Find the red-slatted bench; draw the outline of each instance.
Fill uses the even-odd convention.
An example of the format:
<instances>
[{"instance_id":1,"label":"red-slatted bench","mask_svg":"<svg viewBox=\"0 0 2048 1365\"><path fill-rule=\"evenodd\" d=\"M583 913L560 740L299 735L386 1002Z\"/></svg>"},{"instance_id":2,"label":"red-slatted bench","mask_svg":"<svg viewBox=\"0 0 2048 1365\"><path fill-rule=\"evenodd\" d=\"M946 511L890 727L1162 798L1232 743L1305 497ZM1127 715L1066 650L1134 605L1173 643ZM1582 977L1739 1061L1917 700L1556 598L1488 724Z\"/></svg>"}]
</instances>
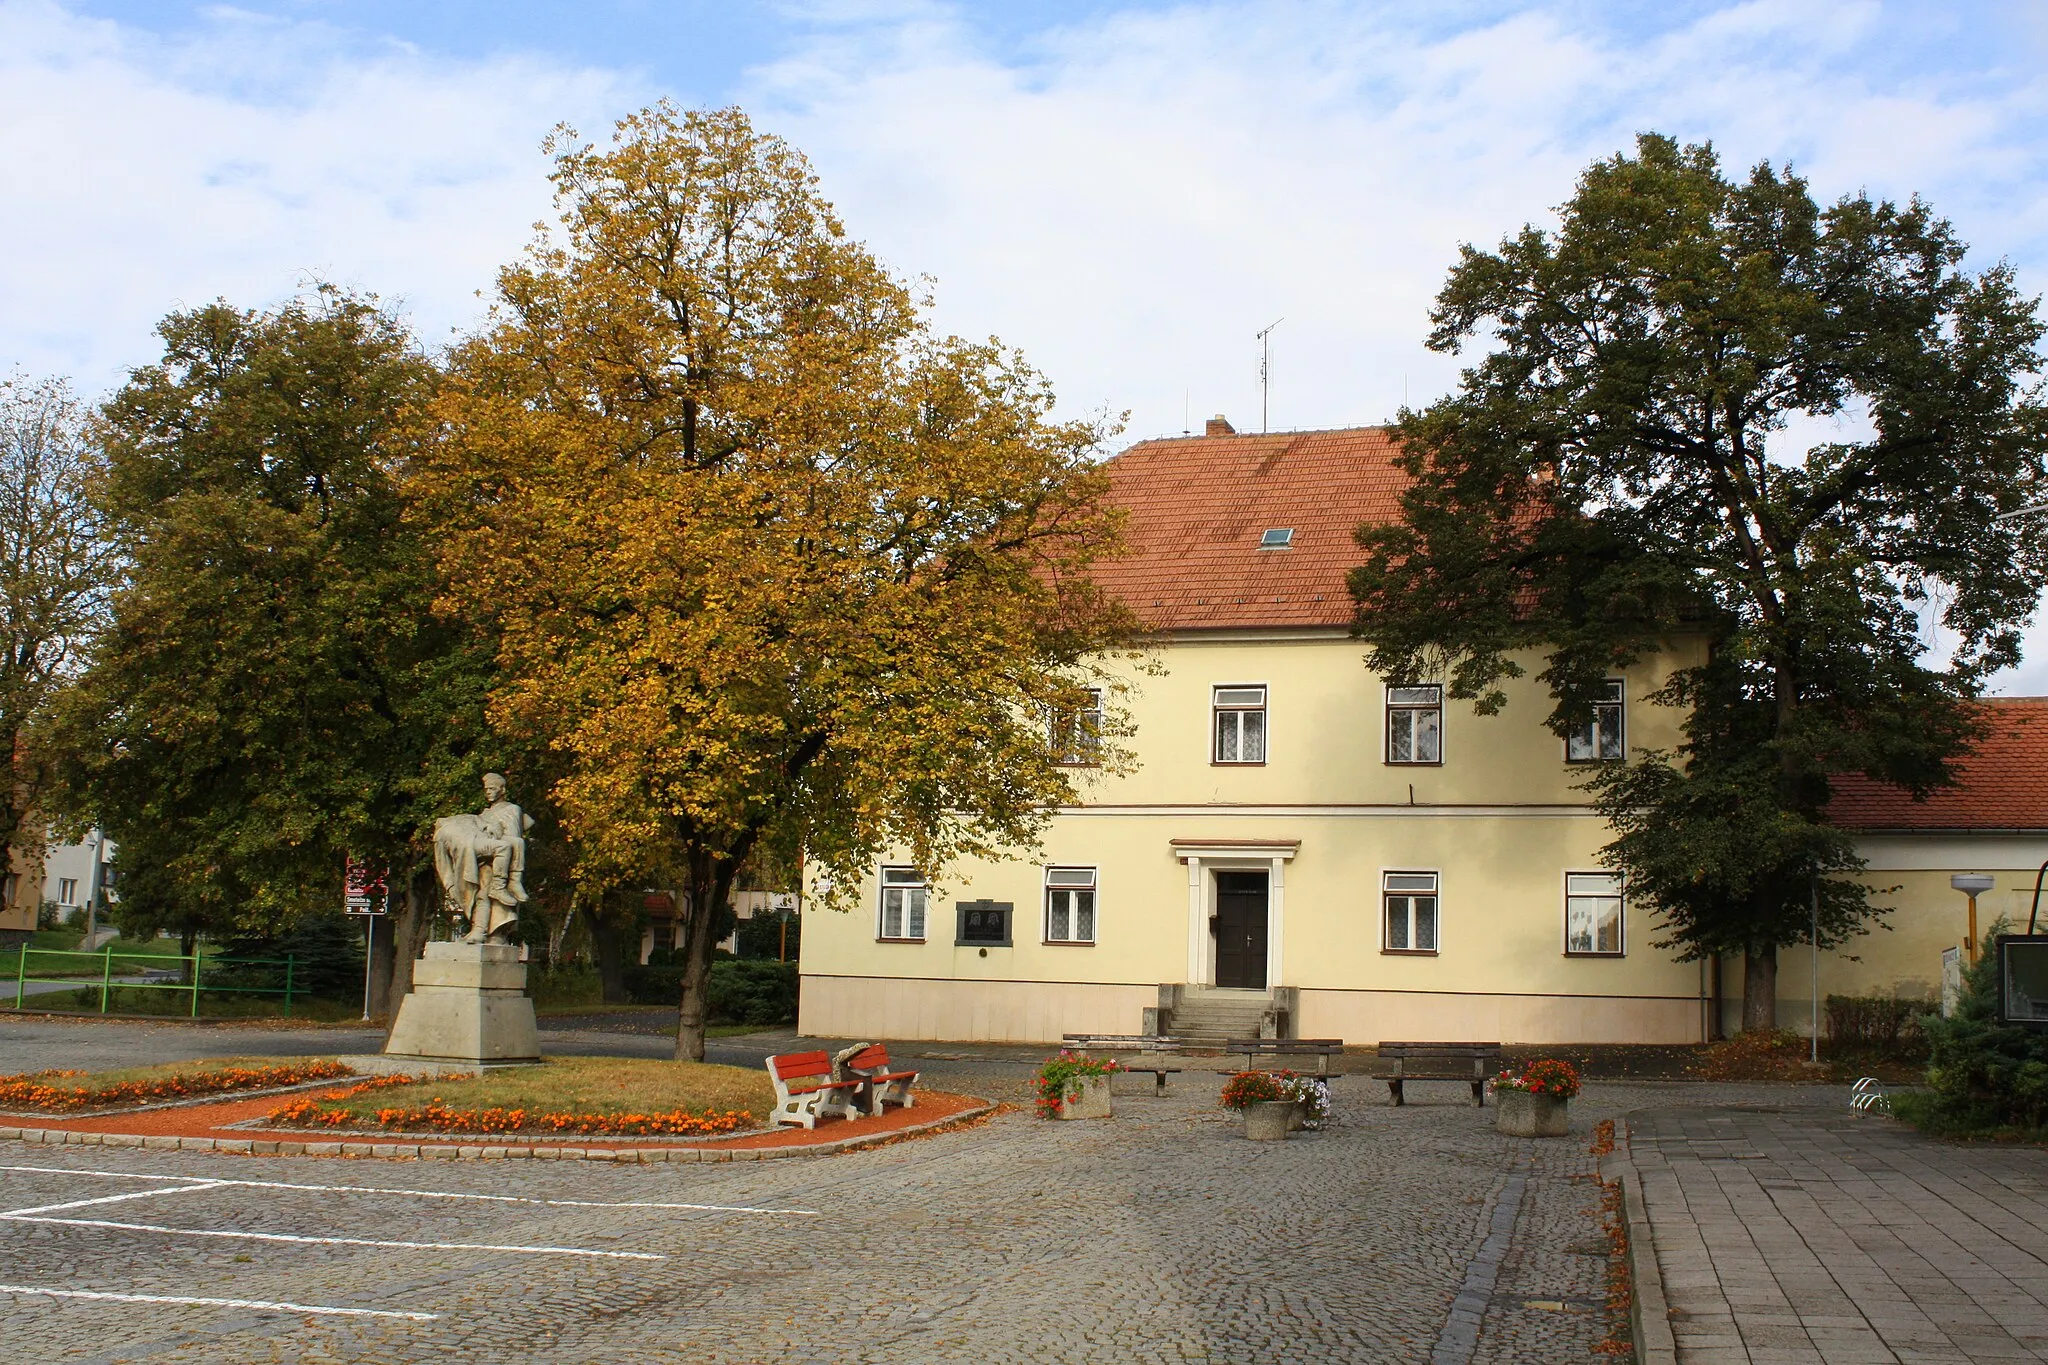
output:
<instances>
[{"instance_id":1,"label":"red-slatted bench","mask_svg":"<svg viewBox=\"0 0 2048 1365\"><path fill-rule=\"evenodd\" d=\"M905 1108L915 1107L915 1100L912 1088L920 1073L913 1071L892 1071L886 1046L874 1043L848 1059L846 1066L848 1073L861 1079L864 1085L863 1096L867 1113L871 1116L881 1116L885 1102L895 1102Z\"/></svg>"},{"instance_id":2,"label":"red-slatted bench","mask_svg":"<svg viewBox=\"0 0 2048 1365\"><path fill-rule=\"evenodd\" d=\"M775 1124L797 1124L813 1130L819 1117L855 1118L865 1081L833 1081L830 1055L822 1051L769 1056L765 1062L777 1095L772 1117Z\"/></svg>"}]
</instances>

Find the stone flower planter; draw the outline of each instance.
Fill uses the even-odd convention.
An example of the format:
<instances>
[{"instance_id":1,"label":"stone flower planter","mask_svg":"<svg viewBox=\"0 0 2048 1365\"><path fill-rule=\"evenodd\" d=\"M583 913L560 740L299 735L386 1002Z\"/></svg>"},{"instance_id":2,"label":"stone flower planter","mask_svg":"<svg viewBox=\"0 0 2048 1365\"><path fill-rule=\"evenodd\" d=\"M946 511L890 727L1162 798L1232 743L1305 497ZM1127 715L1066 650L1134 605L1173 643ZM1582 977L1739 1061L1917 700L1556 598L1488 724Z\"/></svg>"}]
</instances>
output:
<instances>
[{"instance_id":1,"label":"stone flower planter","mask_svg":"<svg viewBox=\"0 0 2048 1365\"><path fill-rule=\"evenodd\" d=\"M1289 1133L1302 1130L1306 1127L1308 1110L1306 1103L1299 1100L1291 1101L1292 1110L1289 1116L1288 1129Z\"/></svg>"},{"instance_id":2,"label":"stone flower planter","mask_svg":"<svg viewBox=\"0 0 2048 1365\"><path fill-rule=\"evenodd\" d=\"M1494 1090L1497 1131L1505 1135L1529 1138L1563 1136L1568 1132L1568 1100L1537 1092L1501 1087Z\"/></svg>"},{"instance_id":3,"label":"stone flower planter","mask_svg":"<svg viewBox=\"0 0 2048 1365\"><path fill-rule=\"evenodd\" d=\"M1256 1102L1242 1109L1244 1137L1254 1141L1284 1141L1293 1127L1298 1108L1294 1100Z\"/></svg>"},{"instance_id":4,"label":"stone flower planter","mask_svg":"<svg viewBox=\"0 0 2048 1365\"><path fill-rule=\"evenodd\" d=\"M1080 1076L1070 1083L1054 1117L1063 1120L1107 1118L1112 1116L1110 1076Z\"/></svg>"}]
</instances>

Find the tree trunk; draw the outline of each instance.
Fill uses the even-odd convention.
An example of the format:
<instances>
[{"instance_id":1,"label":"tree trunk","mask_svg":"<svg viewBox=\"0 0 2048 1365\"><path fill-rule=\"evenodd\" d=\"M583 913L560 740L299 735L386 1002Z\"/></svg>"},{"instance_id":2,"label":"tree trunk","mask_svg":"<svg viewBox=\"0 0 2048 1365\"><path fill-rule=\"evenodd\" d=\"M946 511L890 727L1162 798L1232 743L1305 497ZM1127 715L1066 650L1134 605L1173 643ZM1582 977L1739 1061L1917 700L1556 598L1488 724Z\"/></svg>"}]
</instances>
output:
<instances>
[{"instance_id":1,"label":"tree trunk","mask_svg":"<svg viewBox=\"0 0 2048 1365\"><path fill-rule=\"evenodd\" d=\"M373 1014L385 1019L388 1027L395 1018L404 996L411 991L413 967L424 946L431 921L431 910L440 892L431 869L416 869L407 881L402 900L402 909L385 928L391 947L388 960L380 952L379 961L388 964L388 975L383 979L381 993L373 987Z\"/></svg>"},{"instance_id":2,"label":"tree trunk","mask_svg":"<svg viewBox=\"0 0 2048 1365\"><path fill-rule=\"evenodd\" d=\"M678 894L678 913L684 913L683 970L675 1060L703 1061L705 1056L705 1029L708 1018L709 971L714 944L712 934L717 917L715 909L721 887L710 874L708 857L691 859L691 886ZM687 902L687 913L681 910Z\"/></svg>"},{"instance_id":3,"label":"tree trunk","mask_svg":"<svg viewBox=\"0 0 2048 1365\"><path fill-rule=\"evenodd\" d=\"M369 942L368 982L370 987L365 1009L373 1019L389 1018L393 1010L391 988L395 962L398 958L396 933L403 913L364 916Z\"/></svg>"},{"instance_id":4,"label":"tree trunk","mask_svg":"<svg viewBox=\"0 0 2048 1365\"><path fill-rule=\"evenodd\" d=\"M182 980L189 985L193 978L198 941L196 930L187 929L180 932L179 941L180 955L185 960L182 965Z\"/></svg>"},{"instance_id":5,"label":"tree trunk","mask_svg":"<svg viewBox=\"0 0 2048 1365\"><path fill-rule=\"evenodd\" d=\"M573 899L567 911L559 922L551 923L549 931L547 965L552 970L562 963L566 936L577 912L577 906Z\"/></svg>"},{"instance_id":6,"label":"tree trunk","mask_svg":"<svg viewBox=\"0 0 2048 1365\"><path fill-rule=\"evenodd\" d=\"M1743 993L1743 1032L1768 1031L1776 1028L1777 966L1777 948L1772 946L1761 949L1752 949L1746 952Z\"/></svg>"},{"instance_id":7,"label":"tree trunk","mask_svg":"<svg viewBox=\"0 0 2048 1365\"><path fill-rule=\"evenodd\" d=\"M615 903L606 905L601 913L593 915L591 922L592 939L601 982L602 1001L606 1004L623 1004L629 1001L624 977L626 953L626 941L634 921L612 897L607 897Z\"/></svg>"}]
</instances>

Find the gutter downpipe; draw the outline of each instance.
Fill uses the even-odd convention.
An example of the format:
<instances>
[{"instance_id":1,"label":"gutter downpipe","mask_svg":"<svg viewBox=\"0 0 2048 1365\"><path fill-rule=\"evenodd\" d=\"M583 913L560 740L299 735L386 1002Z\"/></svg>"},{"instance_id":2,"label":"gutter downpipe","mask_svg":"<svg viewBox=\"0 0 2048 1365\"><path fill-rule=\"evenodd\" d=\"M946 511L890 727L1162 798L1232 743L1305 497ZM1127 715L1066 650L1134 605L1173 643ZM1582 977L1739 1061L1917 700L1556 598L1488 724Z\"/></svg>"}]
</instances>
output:
<instances>
[{"instance_id":1,"label":"gutter downpipe","mask_svg":"<svg viewBox=\"0 0 2048 1365\"><path fill-rule=\"evenodd\" d=\"M2036 919L2042 894L2044 874L2048 874L2048 861L2044 861L2038 870L2031 906L2027 932L2030 936L2035 934Z\"/></svg>"}]
</instances>

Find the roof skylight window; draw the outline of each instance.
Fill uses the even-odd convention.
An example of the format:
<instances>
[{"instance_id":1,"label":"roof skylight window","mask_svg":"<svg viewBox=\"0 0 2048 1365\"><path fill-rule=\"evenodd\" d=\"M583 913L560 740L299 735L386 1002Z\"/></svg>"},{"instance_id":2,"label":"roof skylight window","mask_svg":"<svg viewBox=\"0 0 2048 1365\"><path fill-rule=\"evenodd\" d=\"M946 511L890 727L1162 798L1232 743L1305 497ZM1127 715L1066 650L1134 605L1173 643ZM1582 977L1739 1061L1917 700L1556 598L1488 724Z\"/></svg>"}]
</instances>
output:
<instances>
[{"instance_id":1,"label":"roof skylight window","mask_svg":"<svg viewBox=\"0 0 2048 1365\"><path fill-rule=\"evenodd\" d=\"M1264 531L1259 548L1263 550L1270 550L1291 548L1294 528L1269 528Z\"/></svg>"}]
</instances>

